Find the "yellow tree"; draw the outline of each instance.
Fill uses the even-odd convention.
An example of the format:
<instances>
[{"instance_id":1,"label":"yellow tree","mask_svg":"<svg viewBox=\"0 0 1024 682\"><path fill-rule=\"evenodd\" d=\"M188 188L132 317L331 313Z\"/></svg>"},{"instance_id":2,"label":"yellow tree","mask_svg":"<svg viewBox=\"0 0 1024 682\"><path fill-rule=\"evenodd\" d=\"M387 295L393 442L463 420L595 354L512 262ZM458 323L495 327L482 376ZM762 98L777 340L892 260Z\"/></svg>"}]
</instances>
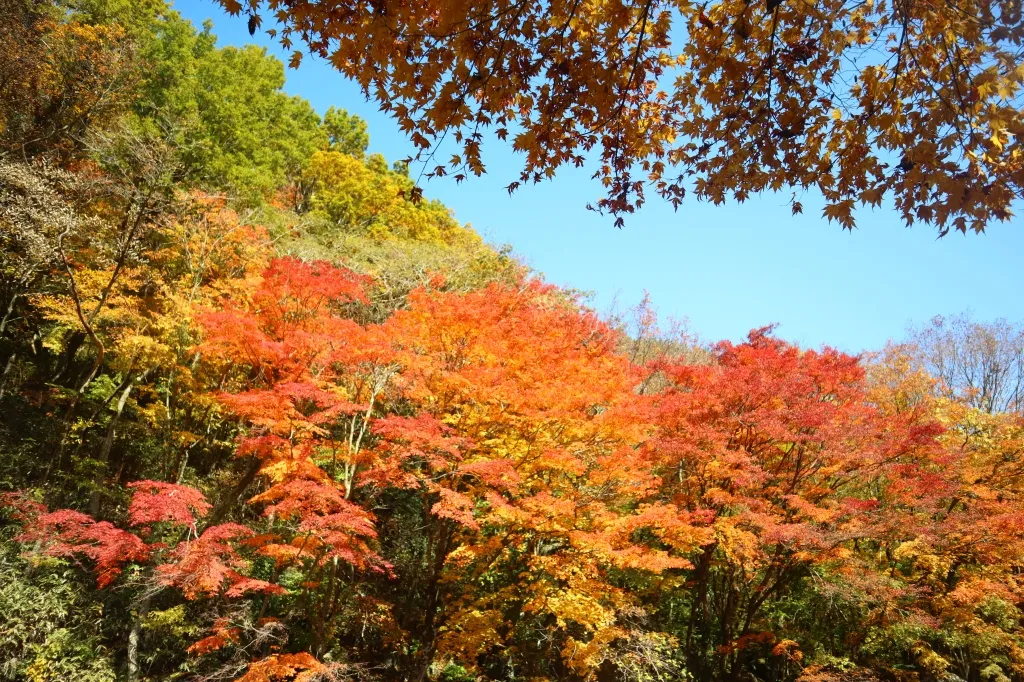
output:
<instances>
[{"instance_id":1,"label":"yellow tree","mask_svg":"<svg viewBox=\"0 0 1024 682\"><path fill-rule=\"evenodd\" d=\"M109 411L105 435L96 455L90 509L95 516L99 510L108 460L126 408L130 405L148 427L159 430L169 455L164 476L180 482L192 450L202 444L209 445L214 402L201 391L205 381L217 382L196 372L200 357L193 348L195 341L194 316L199 308L221 298L239 297L267 257L269 242L263 229L242 225L236 212L226 208L224 200L197 193L182 197L178 215L140 228L144 238L135 239L148 249L146 261L129 258L128 247L113 248L122 232L100 218L85 219L53 239L54 264L60 286L53 291L31 297L39 315L60 330L69 330L89 339L93 348L85 378L78 381L67 417L75 416L74 406L89 392L98 401L89 417L76 419L62 439L83 448L85 432L95 427ZM133 395L148 394L145 409L129 402Z\"/></svg>"},{"instance_id":2,"label":"yellow tree","mask_svg":"<svg viewBox=\"0 0 1024 682\"><path fill-rule=\"evenodd\" d=\"M470 245L479 241L479 237L459 224L449 209L438 202L414 201L407 196L414 190L413 183L407 176L389 169L382 155L373 155L366 161L338 151L319 151L309 159L307 175L313 188L310 204L311 209L343 229L358 234L366 234L378 240L405 239L440 245Z\"/></svg>"}]
</instances>

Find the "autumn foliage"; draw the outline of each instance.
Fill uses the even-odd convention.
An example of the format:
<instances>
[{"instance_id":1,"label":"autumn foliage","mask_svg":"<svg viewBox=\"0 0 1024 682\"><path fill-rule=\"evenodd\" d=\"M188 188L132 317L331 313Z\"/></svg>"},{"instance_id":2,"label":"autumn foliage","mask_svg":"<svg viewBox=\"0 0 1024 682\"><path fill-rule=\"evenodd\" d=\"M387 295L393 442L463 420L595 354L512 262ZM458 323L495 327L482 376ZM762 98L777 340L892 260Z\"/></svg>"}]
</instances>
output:
<instances>
[{"instance_id":1,"label":"autumn foliage","mask_svg":"<svg viewBox=\"0 0 1024 682\"><path fill-rule=\"evenodd\" d=\"M1012 0L954 0L942 3L828 0L814 4L782 1L555 0L533 3L504 0L354 1L326 4L312 0L219 0L228 13L247 16L251 34L262 26L300 61L306 52L326 59L394 117L413 144L427 174L462 179L485 172L483 146L505 140L524 158L521 173L510 179L508 190L553 177L562 166L588 166L607 192L593 207L620 216L636 211L652 193L678 208L689 195L718 204L766 191L791 193L792 212L802 212L802 194L811 189L825 198L824 217L852 229L855 207L891 203L907 223L934 224L940 232L982 230L995 220L1009 220L1011 203L1022 194L1022 66L1019 49L1024 33L1020 4Z\"/></svg>"},{"instance_id":2,"label":"autumn foliage","mask_svg":"<svg viewBox=\"0 0 1024 682\"><path fill-rule=\"evenodd\" d=\"M218 410L238 425L234 456L248 462L236 490L247 491L236 521L220 522L203 492L187 485L150 480L132 481L124 528L71 510L50 511L21 495L6 498L28 555L82 560L104 589L135 565L141 584L223 612L188 649L193 656L225 659L231 650L262 650L238 679L314 679L338 645L386 647L413 675L428 676L439 661L498 677L501 670L589 679L609 669L639 679L650 670L675 670L703 680L728 679L754 669L773 676L830 679L829 646L807 632L793 601L833 599L860 613L855 623L837 622L853 662L883 666L863 637L895 628L961 628L987 633L988 651L1016 675L1017 635L976 612L983 602L1010 608L1021 599L1013 577L1023 544L1017 468L1000 466L1021 436L1020 422L927 393L911 407L898 398L927 375L906 374L898 354L876 366L888 379L870 381L862 360L831 350L803 351L756 329L744 343L715 345L708 363L692 364L667 354L637 365L621 352L622 336L561 291L532 279L461 294L423 287L384 323L360 321L374 282L345 268L287 257L273 259L242 296L197 307L197 352L217 382L207 389ZM245 611L265 626L303 634L282 654ZM908 650L944 662L941 646L921 636Z\"/></svg>"},{"instance_id":3,"label":"autumn foliage","mask_svg":"<svg viewBox=\"0 0 1024 682\"><path fill-rule=\"evenodd\" d=\"M741 341L706 344L661 329L648 301L632 325L604 317L484 242L440 203L419 200L406 167L368 154L365 123L335 108L323 116L280 91L284 67L257 49L220 48L161 3L10 4L19 21L0 24L0 122L0 614L0 678L37 682L194 679L203 682L515 682L798 682L1018 682L1024 679L1024 423L1020 414L1024 337L1010 326L937 321L910 341L862 356L795 346L762 327ZM950 112L935 114L943 132L912 139L905 129L935 102L913 89L925 74L949 75L938 37L963 51L984 32L999 46L1019 34L1011 5L969 6L989 23L974 26L948 6L677 5L689 36L687 60L668 59L669 9L582 2L486 6L461 3L274 3L286 32L310 39L382 97L425 150L443 127L498 126L528 155L527 180L600 149L615 211L627 211L625 173L640 166L671 197L661 158L693 170L701 196L818 182L836 203L893 193L917 207L963 195L929 218L942 225L997 216L1020 159L1011 131L1015 71L971 72L1001 58L997 48L965 53L947 89L975 77L975 135L963 159L949 161ZM815 100L836 59L896 26L896 65L876 65L845 93L860 103ZM865 146L909 155L898 175L885 171ZM451 163L480 171L476 136L463 134L464 154ZM655 85L683 68L676 96L659 97ZM674 142L669 129L696 125Z\"/></svg>"}]
</instances>

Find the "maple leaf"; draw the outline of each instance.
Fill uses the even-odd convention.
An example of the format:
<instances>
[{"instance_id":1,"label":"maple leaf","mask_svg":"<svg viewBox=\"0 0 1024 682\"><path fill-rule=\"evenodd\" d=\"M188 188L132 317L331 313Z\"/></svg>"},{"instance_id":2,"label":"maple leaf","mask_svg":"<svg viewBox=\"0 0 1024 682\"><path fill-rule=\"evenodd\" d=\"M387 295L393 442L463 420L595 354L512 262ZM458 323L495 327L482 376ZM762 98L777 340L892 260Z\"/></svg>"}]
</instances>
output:
<instances>
[{"instance_id":1,"label":"maple leaf","mask_svg":"<svg viewBox=\"0 0 1024 682\"><path fill-rule=\"evenodd\" d=\"M239 641L241 633L241 628L229 624L226 619L221 619L216 622L211 630L213 633L197 641L187 648L187 652L197 656L203 656L221 649L226 646Z\"/></svg>"},{"instance_id":2,"label":"maple leaf","mask_svg":"<svg viewBox=\"0 0 1024 682\"><path fill-rule=\"evenodd\" d=\"M226 582L231 590L236 585L243 586L233 594L240 594L248 589L273 592L279 588L260 581L254 581L241 575L238 571L244 569L246 565L232 542L254 535L250 528L237 524L229 523L209 527L195 540L182 542L171 551L167 562L156 566L156 573L163 584L179 588L188 600L219 594Z\"/></svg>"},{"instance_id":3,"label":"maple leaf","mask_svg":"<svg viewBox=\"0 0 1024 682\"><path fill-rule=\"evenodd\" d=\"M39 543L42 552L48 556L67 557L78 555L85 556L94 562L97 579L97 587L101 589L112 583L122 573L123 565L129 562L143 562L150 557L151 550L138 536L115 527L107 521L98 522L79 512L67 509L37 514L33 521L16 539L26 543ZM36 506L32 511L42 511Z\"/></svg>"},{"instance_id":4,"label":"maple leaf","mask_svg":"<svg viewBox=\"0 0 1024 682\"><path fill-rule=\"evenodd\" d=\"M310 654L304 652L295 654L276 654L254 661L245 673L234 682L312 682L328 671L328 667L318 661Z\"/></svg>"},{"instance_id":5,"label":"maple leaf","mask_svg":"<svg viewBox=\"0 0 1024 682\"><path fill-rule=\"evenodd\" d=\"M210 510L211 506L199 490L184 485L145 480L131 483L126 487L134 491L129 508L130 524L134 526L165 522L179 525L192 526Z\"/></svg>"},{"instance_id":6,"label":"maple leaf","mask_svg":"<svg viewBox=\"0 0 1024 682\"><path fill-rule=\"evenodd\" d=\"M480 527L473 516L473 503L471 499L462 494L445 487L441 487L436 490L440 498L431 508L431 513L439 517L450 519L461 525L476 531Z\"/></svg>"},{"instance_id":7,"label":"maple leaf","mask_svg":"<svg viewBox=\"0 0 1024 682\"><path fill-rule=\"evenodd\" d=\"M1020 134L1024 113L1018 96L1024 83L1017 47L1024 37L1018 10L977 0L935 13L917 6L894 12L889 4L834 0L821 7L820 21L808 30L806 16L778 0L767 0L764 15L743 0L663 6L656 3L543 3L501 12L482 0L426 0L420 3L359 4L342 13L315 0L295 0L283 6L270 4L283 27L279 39L286 49L296 35L388 110L419 151L415 159L427 165L449 136L460 146L448 168L483 173L479 142L489 127L505 145L511 121L517 129L509 146L523 157L519 180L506 185L511 194L522 181L547 179L568 163L591 162L606 194L594 206L615 216L616 226L645 203L647 187L677 207L686 193L720 205L730 193L740 201L752 193L816 187L828 201L827 217L849 230L854 224L853 206L890 198L905 221L931 223L943 234L951 225L980 232L994 220L1008 220L1010 204L1022 194ZM892 157L909 160L895 174L886 171ZM238 11L237 0L220 0L226 10ZM430 175L449 172L436 165ZM880 65L878 51L891 57Z\"/></svg>"}]
</instances>

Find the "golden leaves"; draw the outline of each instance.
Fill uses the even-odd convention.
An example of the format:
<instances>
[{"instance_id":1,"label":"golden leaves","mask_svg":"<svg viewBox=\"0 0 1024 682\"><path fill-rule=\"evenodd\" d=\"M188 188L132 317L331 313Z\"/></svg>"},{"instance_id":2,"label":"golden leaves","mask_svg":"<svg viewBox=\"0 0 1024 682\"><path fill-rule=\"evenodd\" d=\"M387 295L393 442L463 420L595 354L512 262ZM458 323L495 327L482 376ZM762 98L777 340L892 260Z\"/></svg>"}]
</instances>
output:
<instances>
[{"instance_id":1,"label":"golden leaves","mask_svg":"<svg viewBox=\"0 0 1024 682\"><path fill-rule=\"evenodd\" d=\"M507 188L551 178L562 165L592 162L607 193L594 207L620 216L641 207L648 189L677 206L687 190L714 204L768 190L817 188L829 204L826 217L852 229L856 206L891 199L907 223L922 221L947 229L980 230L993 219L1008 219L1010 201L1022 191L1021 87L1024 76L1015 48L1024 29L980 0L936 8L910 4L891 11L887 4L826 0L810 12L801 5L768 0L762 9L744 0L726 0L711 7L675 2L672 12L653 3L564 1L529 6L497 0L436 0L388 3L385 13L369 2L335 12L312 0L300 0L277 10L285 46L297 33L393 115L427 162L448 138L461 147L446 164L425 168L428 175L454 174L460 179L485 172L480 153L488 127L524 156L523 169ZM894 172L892 158L907 154L920 161L915 173ZM988 191L968 197L947 182L960 176ZM222 0L228 11L239 11L237 0ZM682 46L671 42L675 34L687 36Z\"/></svg>"},{"instance_id":2,"label":"golden leaves","mask_svg":"<svg viewBox=\"0 0 1024 682\"><path fill-rule=\"evenodd\" d=\"M826 204L823 210L823 216L829 220L838 222L843 228L852 230L855 224L853 217L854 199L846 199L836 203Z\"/></svg>"},{"instance_id":3,"label":"golden leaves","mask_svg":"<svg viewBox=\"0 0 1024 682\"><path fill-rule=\"evenodd\" d=\"M442 627L438 640L438 648L441 653L454 657L458 660L465 662L472 668L479 655L493 647L502 646L504 642L499 630L506 621L504 616L499 610L470 608L455 614L446 626Z\"/></svg>"}]
</instances>

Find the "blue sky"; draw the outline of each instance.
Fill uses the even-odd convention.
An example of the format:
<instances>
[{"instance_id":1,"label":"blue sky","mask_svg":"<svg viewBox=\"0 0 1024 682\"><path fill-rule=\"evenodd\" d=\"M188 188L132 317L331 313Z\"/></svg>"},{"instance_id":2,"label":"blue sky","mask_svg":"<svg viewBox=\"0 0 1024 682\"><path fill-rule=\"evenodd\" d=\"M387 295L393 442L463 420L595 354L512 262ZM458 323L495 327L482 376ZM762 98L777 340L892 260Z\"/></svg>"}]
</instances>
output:
<instances>
[{"instance_id":1,"label":"blue sky","mask_svg":"<svg viewBox=\"0 0 1024 682\"><path fill-rule=\"evenodd\" d=\"M511 244L518 256L554 283L593 292L592 306L604 311L616 300L623 306L636 304L647 290L661 315L688 318L691 330L708 340L740 339L752 328L778 322L778 335L806 347L829 345L851 352L874 349L903 334L908 324L969 309L981 320L1002 317L1024 323L1024 217L993 225L985 235L952 234L940 240L929 227L904 228L894 211L880 209L860 211L856 231L847 232L821 218L821 201L810 195L803 197L804 215L791 217L785 194L759 196L740 204L711 205L688 201L676 212L654 198L641 212L628 218L624 229L613 228L613 220L585 210L586 204L599 198L601 189L586 169L566 169L551 182L521 188L510 198L503 187L517 178L520 160L493 139L483 151L489 174L457 185L448 178L423 183L426 196L440 199L493 244ZM321 114L331 105L343 107L369 121L370 149L393 160L409 156L413 148L395 124L326 63L307 57L297 70L287 70L287 92L307 98ZM230 17L210 0L178 0L174 6L197 25L211 17L220 45L261 44L286 61L288 56L262 32L250 38L244 19Z\"/></svg>"}]
</instances>

